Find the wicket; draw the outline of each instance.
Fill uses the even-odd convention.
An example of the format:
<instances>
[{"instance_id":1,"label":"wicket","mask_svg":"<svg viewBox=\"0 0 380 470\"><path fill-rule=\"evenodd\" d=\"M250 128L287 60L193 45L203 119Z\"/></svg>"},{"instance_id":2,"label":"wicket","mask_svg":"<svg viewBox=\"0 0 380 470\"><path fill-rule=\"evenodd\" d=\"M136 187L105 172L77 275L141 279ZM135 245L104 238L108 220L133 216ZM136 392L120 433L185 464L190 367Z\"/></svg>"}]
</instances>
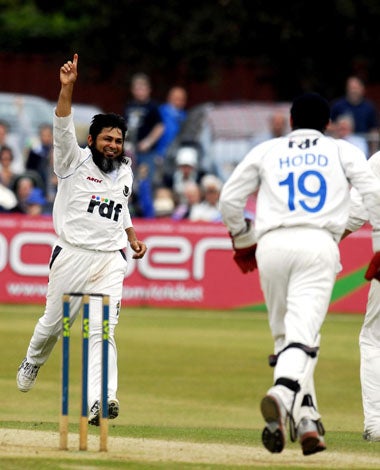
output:
<instances>
[{"instance_id":1,"label":"wicket","mask_svg":"<svg viewBox=\"0 0 380 470\"><path fill-rule=\"evenodd\" d=\"M91 297L102 297L102 363L101 400L99 424L100 426L100 451L107 451L108 427L108 352L109 330L109 296L101 294L93 293L72 292L63 294L63 310L62 351L62 392L61 411L59 428L60 430L60 450L68 450L69 399L69 376L70 354L70 303L71 297L82 297L82 347L81 400L81 410L79 428L79 450L87 450L88 434L88 380L89 358L88 352L89 338L90 300Z\"/></svg>"}]
</instances>

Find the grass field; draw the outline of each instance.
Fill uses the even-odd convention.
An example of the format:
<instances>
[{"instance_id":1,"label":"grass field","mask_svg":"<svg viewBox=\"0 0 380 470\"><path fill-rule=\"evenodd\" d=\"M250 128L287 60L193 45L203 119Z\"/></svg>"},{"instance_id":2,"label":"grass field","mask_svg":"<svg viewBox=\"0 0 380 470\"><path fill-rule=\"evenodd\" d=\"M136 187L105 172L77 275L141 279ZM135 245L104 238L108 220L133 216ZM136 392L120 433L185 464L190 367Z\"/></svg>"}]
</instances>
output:
<instances>
[{"instance_id":1,"label":"grass field","mask_svg":"<svg viewBox=\"0 0 380 470\"><path fill-rule=\"evenodd\" d=\"M70 406L70 448L68 452L58 450L58 419L60 407L60 374L61 342L57 346L48 362L40 371L35 388L25 395L16 389L15 377L18 366L23 357L35 323L43 309L39 306L0 305L1 353L0 402L0 469L101 469L108 468L149 469L220 469L263 468L287 469L380 468L380 443L368 443L362 440L363 421L359 377L359 358L358 337L363 317L359 315L329 314L322 330L321 352L315 376L320 410L326 430L327 451L310 457L303 457L298 443L288 442L283 453L272 455L262 447L260 439L263 423L258 404L272 381L272 370L267 364L267 355L272 352L272 343L265 313L214 311L200 311L123 308L116 334L119 353L119 398L122 411L118 419L109 423L109 453L98 453L98 429L90 428L89 452L78 452L80 339L78 322L73 328Z\"/></svg>"}]
</instances>

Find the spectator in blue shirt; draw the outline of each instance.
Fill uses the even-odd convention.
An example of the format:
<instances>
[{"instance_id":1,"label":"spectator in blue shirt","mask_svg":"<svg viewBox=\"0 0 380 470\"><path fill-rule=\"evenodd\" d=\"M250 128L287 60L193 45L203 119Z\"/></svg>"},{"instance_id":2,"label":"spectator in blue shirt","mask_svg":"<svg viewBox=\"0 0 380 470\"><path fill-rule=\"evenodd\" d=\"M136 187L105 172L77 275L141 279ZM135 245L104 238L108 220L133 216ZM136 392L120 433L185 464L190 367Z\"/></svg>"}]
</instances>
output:
<instances>
[{"instance_id":1,"label":"spectator in blue shirt","mask_svg":"<svg viewBox=\"0 0 380 470\"><path fill-rule=\"evenodd\" d=\"M334 101L331 106L331 116L332 124L336 123L339 116L344 115L351 115L354 121L354 133L366 138L369 145L371 154L378 150L379 143L378 140L378 111L373 102L365 97L366 90L364 82L359 78L355 76L350 76L346 82L346 92L344 96Z\"/></svg>"},{"instance_id":2,"label":"spectator in blue shirt","mask_svg":"<svg viewBox=\"0 0 380 470\"><path fill-rule=\"evenodd\" d=\"M157 182L160 186L162 183L164 164L165 159L170 146L178 134L187 116L187 113L185 109L187 102L187 92L183 87L177 86L173 86L168 93L166 103L159 106L159 110L164 126L164 131L157 143L156 149L157 151L157 169L160 175L157 175Z\"/></svg>"},{"instance_id":3,"label":"spectator in blue shirt","mask_svg":"<svg viewBox=\"0 0 380 470\"><path fill-rule=\"evenodd\" d=\"M180 130L183 123L187 117L187 113L185 109L187 102L187 92L183 87L175 86L168 91L167 102L159 106L159 110L164 124L164 131L157 144L157 153L163 157L165 157L168 148Z\"/></svg>"}]
</instances>

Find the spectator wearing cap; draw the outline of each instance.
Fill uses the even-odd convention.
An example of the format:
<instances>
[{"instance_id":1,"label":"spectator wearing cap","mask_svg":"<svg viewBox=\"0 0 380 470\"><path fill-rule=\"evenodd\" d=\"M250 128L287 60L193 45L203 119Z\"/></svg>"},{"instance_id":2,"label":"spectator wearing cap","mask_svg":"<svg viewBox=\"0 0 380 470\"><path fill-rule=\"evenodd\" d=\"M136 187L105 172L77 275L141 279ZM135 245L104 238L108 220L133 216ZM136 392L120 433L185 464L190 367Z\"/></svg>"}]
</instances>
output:
<instances>
[{"instance_id":1,"label":"spectator wearing cap","mask_svg":"<svg viewBox=\"0 0 380 470\"><path fill-rule=\"evenodd\" d=\"M222 187L222 182L219 178L212 174L206 174L201 181L201 187L203 199L200 203L192 206L189 218L192 221L221 222L221 214L219 210L219 198Z\"/></svg>"},{"instance_id":2,"label":"spectator wearing cap","mask_svg":"<svg viewBox=\"0 0 380 470\"><path fill-rule=\"evenodd\" d=\"M174 196L177 204L185 202L186 198L184 195L184 187L185 183L190 181L199 184L202 174L199 170L198 161L198 151L194 148L189 146L179 147L176 156L176 167L173 175L168 175L165 181L165 185L173 190Z\"/></svg>"}]
</instances>

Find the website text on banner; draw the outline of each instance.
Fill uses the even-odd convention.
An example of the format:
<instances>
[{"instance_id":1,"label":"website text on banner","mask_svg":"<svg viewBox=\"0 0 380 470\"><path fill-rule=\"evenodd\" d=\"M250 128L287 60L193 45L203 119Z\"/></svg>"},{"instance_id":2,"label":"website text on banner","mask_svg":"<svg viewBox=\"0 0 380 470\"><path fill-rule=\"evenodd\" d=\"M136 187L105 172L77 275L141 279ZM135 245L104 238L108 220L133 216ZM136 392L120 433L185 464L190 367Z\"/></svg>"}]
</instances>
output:
<instances>
[{"instance_id":1,"label":"website text on banner","mask_svg":"<svg viewBox=\"0 0 380 470\"><path fill-rule=\"evenodd\" d=\"M124 286L123 305L201 308L245 308L265 309L256 271L249 276L242 275L232 259L231 242L224 226L220 224L181 222L162 219L158 220L137 220L134 225L149 249L145 258L138 263L131 259ZM1 214L0 219L0 303L44 303L48 278L48 263L55 236L51 218L47 216L33 217ZM329 311L364 313L369 284L364 280L364 271L371 254L370 228L366 227L344 240L341 244L343 270L338 276Z\"/></svg>"}]
</instances>

